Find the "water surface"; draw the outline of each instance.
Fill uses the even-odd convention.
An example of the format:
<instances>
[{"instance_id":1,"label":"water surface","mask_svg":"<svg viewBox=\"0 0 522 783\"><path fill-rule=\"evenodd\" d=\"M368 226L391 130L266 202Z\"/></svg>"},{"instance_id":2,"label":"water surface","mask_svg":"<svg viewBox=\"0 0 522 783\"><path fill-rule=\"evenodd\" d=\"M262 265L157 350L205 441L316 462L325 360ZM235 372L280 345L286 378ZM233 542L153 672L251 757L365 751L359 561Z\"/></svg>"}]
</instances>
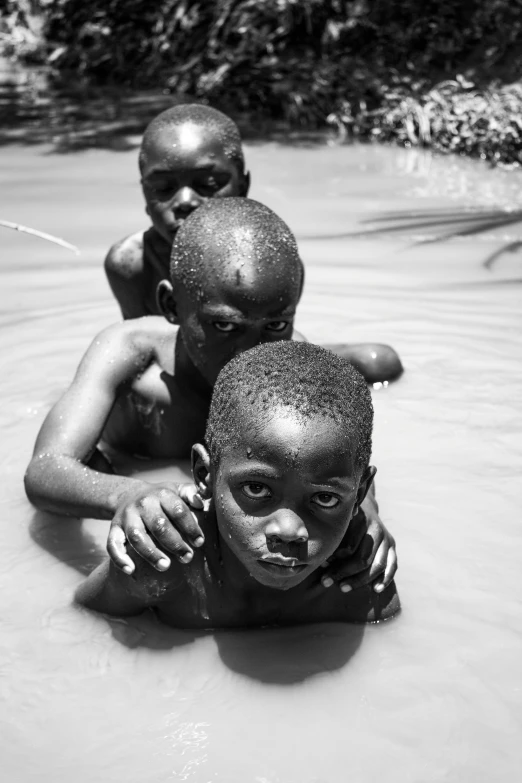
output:
<instances>
[{"instance_id":1,"label":"water surface","mask_svg":"<svg viewBox=\"0 0 522 783\"><path fill-rule=\"evenodd\" d=\"M94 333L119 318L100 266L111 243L147 224L137 177L136 152L93 151L60 156L43 147L1 149L0 217L56 234L82 248L79 258L39 240L2 230L0 338L3 365L0 413L3 537L0 685L3 707L0 747L5 780L90 783L183 781L237 783L420 783L438 781L485 783L517 780L521 767L521 657L520 566L521 556L521 253L502 256L490 270L481 263L497 246L522 234L521 228L450 243L416 246L402 235L351 240L343 236L382 211L521 204L521 174L491 171L477 163L384 148L358 147L304 149L266 144L246 148L255 184L251 195L278 211L296 232L307 268L307 282L296 326L314 341L383 341L396 346L407 370L400 382L374 392L376 415L374 458L382 516L398 540L403 615L388 624L361 628L338 624L295 629L200 635L163 629L148 619L109 622L71 606L74 588L102 555L108 522L63 520L35 512L24 497L21 480L41 420L65 387Z\"/></svg>"}]
</instances>

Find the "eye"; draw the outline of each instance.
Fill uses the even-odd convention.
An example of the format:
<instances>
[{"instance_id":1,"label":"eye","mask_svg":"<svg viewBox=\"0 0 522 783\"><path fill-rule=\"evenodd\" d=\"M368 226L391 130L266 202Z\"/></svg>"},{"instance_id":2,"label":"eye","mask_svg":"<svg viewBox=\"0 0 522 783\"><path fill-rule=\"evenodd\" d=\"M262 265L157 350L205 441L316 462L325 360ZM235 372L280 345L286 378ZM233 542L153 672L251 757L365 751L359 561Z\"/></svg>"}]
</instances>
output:
<instances>
[{"instance_id":1,"label":"eye","mask_svg":"<svg viewBox=\"0 0 522 783\"><path fill-rule=\"evenodd\" d=\"M167 183L159 183L153 184L147 183L147 187L155 194L159 196L165 196L170 193L174 190L174 185Z\"/></svg>"},{"instance_id":2,"label":"eye","mask_svg":"<svg viewBox=\"0 0 522 783\"><path fill-rule=\"evenodd\" d=\"M219 181L214 177L212 176L201 181L197 184L197 188L198 192L202 195L210 195L216 192L222 188L227 181L223 182L221 178Z\"/></svg>"},{"instance_id":3,"label":"eye","mask_svg":"<svg viewBox=\"0 0 522 783\"><path fill-rule=\"evenodd\" d=\"M237 326L234 322L220 321L214 321L213 324L215 328L219 331L224 333L228 333L237 330Z\"/></svg>"},{"instance_id":4,"label":"eye","mask_svg":"<svg viewBox=\"0 0 522 783\"><path fill-rule=\"evenodd\" d=\"M314 495L311 501L318 505L322 508L334 508L340 503L340 499L335 495L330 493L322 492Z\"/></svg>"},{"instance_id":5,"label":"eye","mask_svg":"<svg viewBox=\"0 0 522 783\"><path fill-rule=\"evenodd\" d=\"M278 332L282 331L288 326L288 322L286 321L275 321L267 324L266 327L267 330L272 331Z\"/></svg>"},{"instance_id":6,"label":"eye","mask_svg":"<svg viewBox=\"0 0 522 783\"><path fill-rule=\"evenodd\" d=\"M255 483L251 482L243 485L242 489L244 493L248 498L253 499L263 499L271 497L271 493L268 487L261 483Z\"/></svg>"}]
</instances>

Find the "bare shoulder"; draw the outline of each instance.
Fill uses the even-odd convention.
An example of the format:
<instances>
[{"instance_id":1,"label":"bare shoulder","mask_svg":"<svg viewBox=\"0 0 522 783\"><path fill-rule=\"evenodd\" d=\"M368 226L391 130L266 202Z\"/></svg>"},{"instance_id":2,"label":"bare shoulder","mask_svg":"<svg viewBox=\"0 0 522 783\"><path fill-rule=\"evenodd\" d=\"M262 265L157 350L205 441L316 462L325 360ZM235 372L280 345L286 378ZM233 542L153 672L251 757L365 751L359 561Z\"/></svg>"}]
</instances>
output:
<instances>
[{"instance_id":1,"label":"bare shoulder","mask_svg":"<svg viewBox=\"0 0 522 783\"><path fill-rule=\"evenodd\" d=\"M166 347L173 349L176 331L165 319L159 316L147 316L117 323L106 328L95 337L85 356L80 368L92 372L93 366L102 367L112 375L114 381L119 382L126 380L142 372Z\"/></svg>"},{"instance_id":2,"label":"bare shoulder","mask_svg":"<svg viewBox=\"0 0 522 783\"><path fill-rule=\"evenodd\" d=\"M94 611L114 616L125 616L136 615L148 608L155 607L167 594L172 595L184 581L182 575L174 563L166 573L159 573L140 558L134 558L136 569L132 576L124 575L109 559L92 572L76 591L75 598L76 603Z\"/></svg>"},{"instance_id":3,"label":"bare shoulder","mask_svg":"<svg viewBox=\"0 0 522 783\"><path fill-rule=\"evenodd\" d=\"M129 281L144 270L144 256L143 252L144 244L144 232L140 231L127 237L116 243L111 247L105 259L104 265L107 275L118 276Z\"/></svg>"}]
</instances>

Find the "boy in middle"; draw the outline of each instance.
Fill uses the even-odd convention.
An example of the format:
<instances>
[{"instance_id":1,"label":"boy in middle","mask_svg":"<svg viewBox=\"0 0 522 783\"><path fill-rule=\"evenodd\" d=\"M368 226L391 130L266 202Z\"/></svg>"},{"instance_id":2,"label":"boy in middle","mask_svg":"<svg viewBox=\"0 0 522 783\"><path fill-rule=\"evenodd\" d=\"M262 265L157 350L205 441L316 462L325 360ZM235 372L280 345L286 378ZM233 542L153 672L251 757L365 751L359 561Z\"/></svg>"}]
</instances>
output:
<instances>
[{"instance_id":1,"label":"boy in middle","mask_svg":"<svg viewBox=\"0 0 522 783\"><path fill-rule=\"evenodd\" d=\"M42 426L26 476L26 490L31 502L46 511L112 520L108 549L113 561L129 574L135 567L126 550L126 543L158 570L169 569L168 550L184 563L193 559L193 548L202 545L205 535L171 483L154 485L138 479L103 472L98 469L103 456L96 452L100 443L137 456L168 459L188 457L192 444L203 439L213 386L221 369L235 356L261 343L292 339L294 315L301 294L303 270L295 239L286 224L268 208L251 200L229 198L209 202L195 211L178 232L172 250L171 281L163 280L159 286L158 300L165 317L150 317L118 323L99 334L88 350L69 389L49 413ZM374 503L364 507L339 555L350 554L348 565L339 559L323 574L323 584L328 587L336 580L345 590L369 582L385 572L391 581L396 567L394 542L380 522ZM384 589L386 583L377 581L376 588Z\"/></svg>"},{"instance_id":2,"label":"boy in middle","mask_svg":"<svg viewBox=\"0 0 522 783\"><path fill-rule=\"evenodd\" d=\"M148 230L137 232L117 243L110 249L105 260L107 278L125 319L163 314L156 294L159 281L169 278L169 264L172 242L187 217L210 200L247 196L250 184L250 176L246 169L239 129L232 119L213 108L197 104L181 104L161 113L146 127L139 154L139 167L146 210L152 224ZM402 367L398 354L388 345L363 343L328 345L330 349L348 359L363 375L368 382L395 380L401 373Z\"/></svg>"}]
</instances>

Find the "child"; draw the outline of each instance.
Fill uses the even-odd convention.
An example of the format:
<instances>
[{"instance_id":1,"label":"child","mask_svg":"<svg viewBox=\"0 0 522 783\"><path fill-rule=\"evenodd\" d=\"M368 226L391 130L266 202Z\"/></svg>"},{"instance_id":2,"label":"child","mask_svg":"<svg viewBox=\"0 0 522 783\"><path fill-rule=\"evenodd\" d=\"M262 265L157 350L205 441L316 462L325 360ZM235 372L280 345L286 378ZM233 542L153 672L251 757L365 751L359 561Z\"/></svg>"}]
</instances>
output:
<instances>
[{"instance_id":1,"label":"child","mask_svg":"<svg viewBox=\"0 0 522 783\"><path fill-rule=\"evenodd\" d=\"M203 532L182 500L192 499L167 483L155 485L133 478L111 475L99 469L104 457L96 450L100 442L128 453L151 458L181 458L189 456L192 444L204 436L213 385L219 373L232 357L260 343L292 339L294 317L302 286L302 266L295 240L287 225L265 206L246 199L211 200L192 215L178 232L172 250L171 281L160 282L158 300L165 318L151 316L120 323L101 332L87 351L69 389L49 413L42 426L26 476L26 490L30 500L45 511L112 520L108 546L112 559L129 574L135 567L125 548L127 542L159 571L171 566L165 549L173 553L183 562L190 562L195 548L204 542ZM323 575L326 587L336 578L342 587L368 577L370 565L377 560L383 573L389 558L395 563L394 544L371 505L359 531L359 550L362 573L355 575L338 564Z\"/></svg>"},{"instance_id":2,"label":"child","mask_svg":"<svg viewBox=\"0 0 522 783\"><path fill-rule=\"evenodd\" d=\"M127 579L108 561L93 572L77 592L77 601L90 609L118 616L135 615L152 606L163 621L177 628L211 628L298 624L328 621L366 622L388 619L400 610L399 598L393 582L379 595L367 587L347 593L321 590L317 569L340 545L372 482L376 469L369 466L373 414L371 396L361 376L345 360L317 346L295 341L261 345L232 360L219 374L211 404L204 445L198 444L192 448L193 478L202 497L209 501L198 515L207 540L186 569L177 564L162 575L138 559L135 576Z\"/></svg>"},{"instance_id":3,"label":"child","mask_svg":"<svg viewBox=\"0 0 522 783\"><path fill-rule=\"evenodd\" d=\"M169 262L172 242L184 220L197 208L210 199L248 195L250 180L245 165L239 129L231 119L213 108L196 104L187 104L174 107L163 112L150 123L145 132L139 156L142 188L152 225L147 231L134 234L111 247L105 262L105 269L112 290L120 306L124 319L163 314L157 299L157 287L160 281L169 277ZM348 358L369 382L393 380L402 373L402 365L396 352L389 346L377 344L327 346Z\"/></svg>"},{"instance_id":4,"label":"child","mask_svg":"<svg viewBox=\"0 0 522 783\"><path fill-rule=\"evenodd\" d=\"M105 270L112 290L120 306L124 319L160 313L156 299L157 284L164 278L169 278L169 267L172 242L185 218L209 199L233 196L247 196L250 175L246 172L239 129L231 119L213 108L196 104L187 104L173 107L159 114L148 126L143 137L139 157L142 189L152 226L147 231L134 234L111 247L105 261Z\"/></svg>"}]
</instances>

